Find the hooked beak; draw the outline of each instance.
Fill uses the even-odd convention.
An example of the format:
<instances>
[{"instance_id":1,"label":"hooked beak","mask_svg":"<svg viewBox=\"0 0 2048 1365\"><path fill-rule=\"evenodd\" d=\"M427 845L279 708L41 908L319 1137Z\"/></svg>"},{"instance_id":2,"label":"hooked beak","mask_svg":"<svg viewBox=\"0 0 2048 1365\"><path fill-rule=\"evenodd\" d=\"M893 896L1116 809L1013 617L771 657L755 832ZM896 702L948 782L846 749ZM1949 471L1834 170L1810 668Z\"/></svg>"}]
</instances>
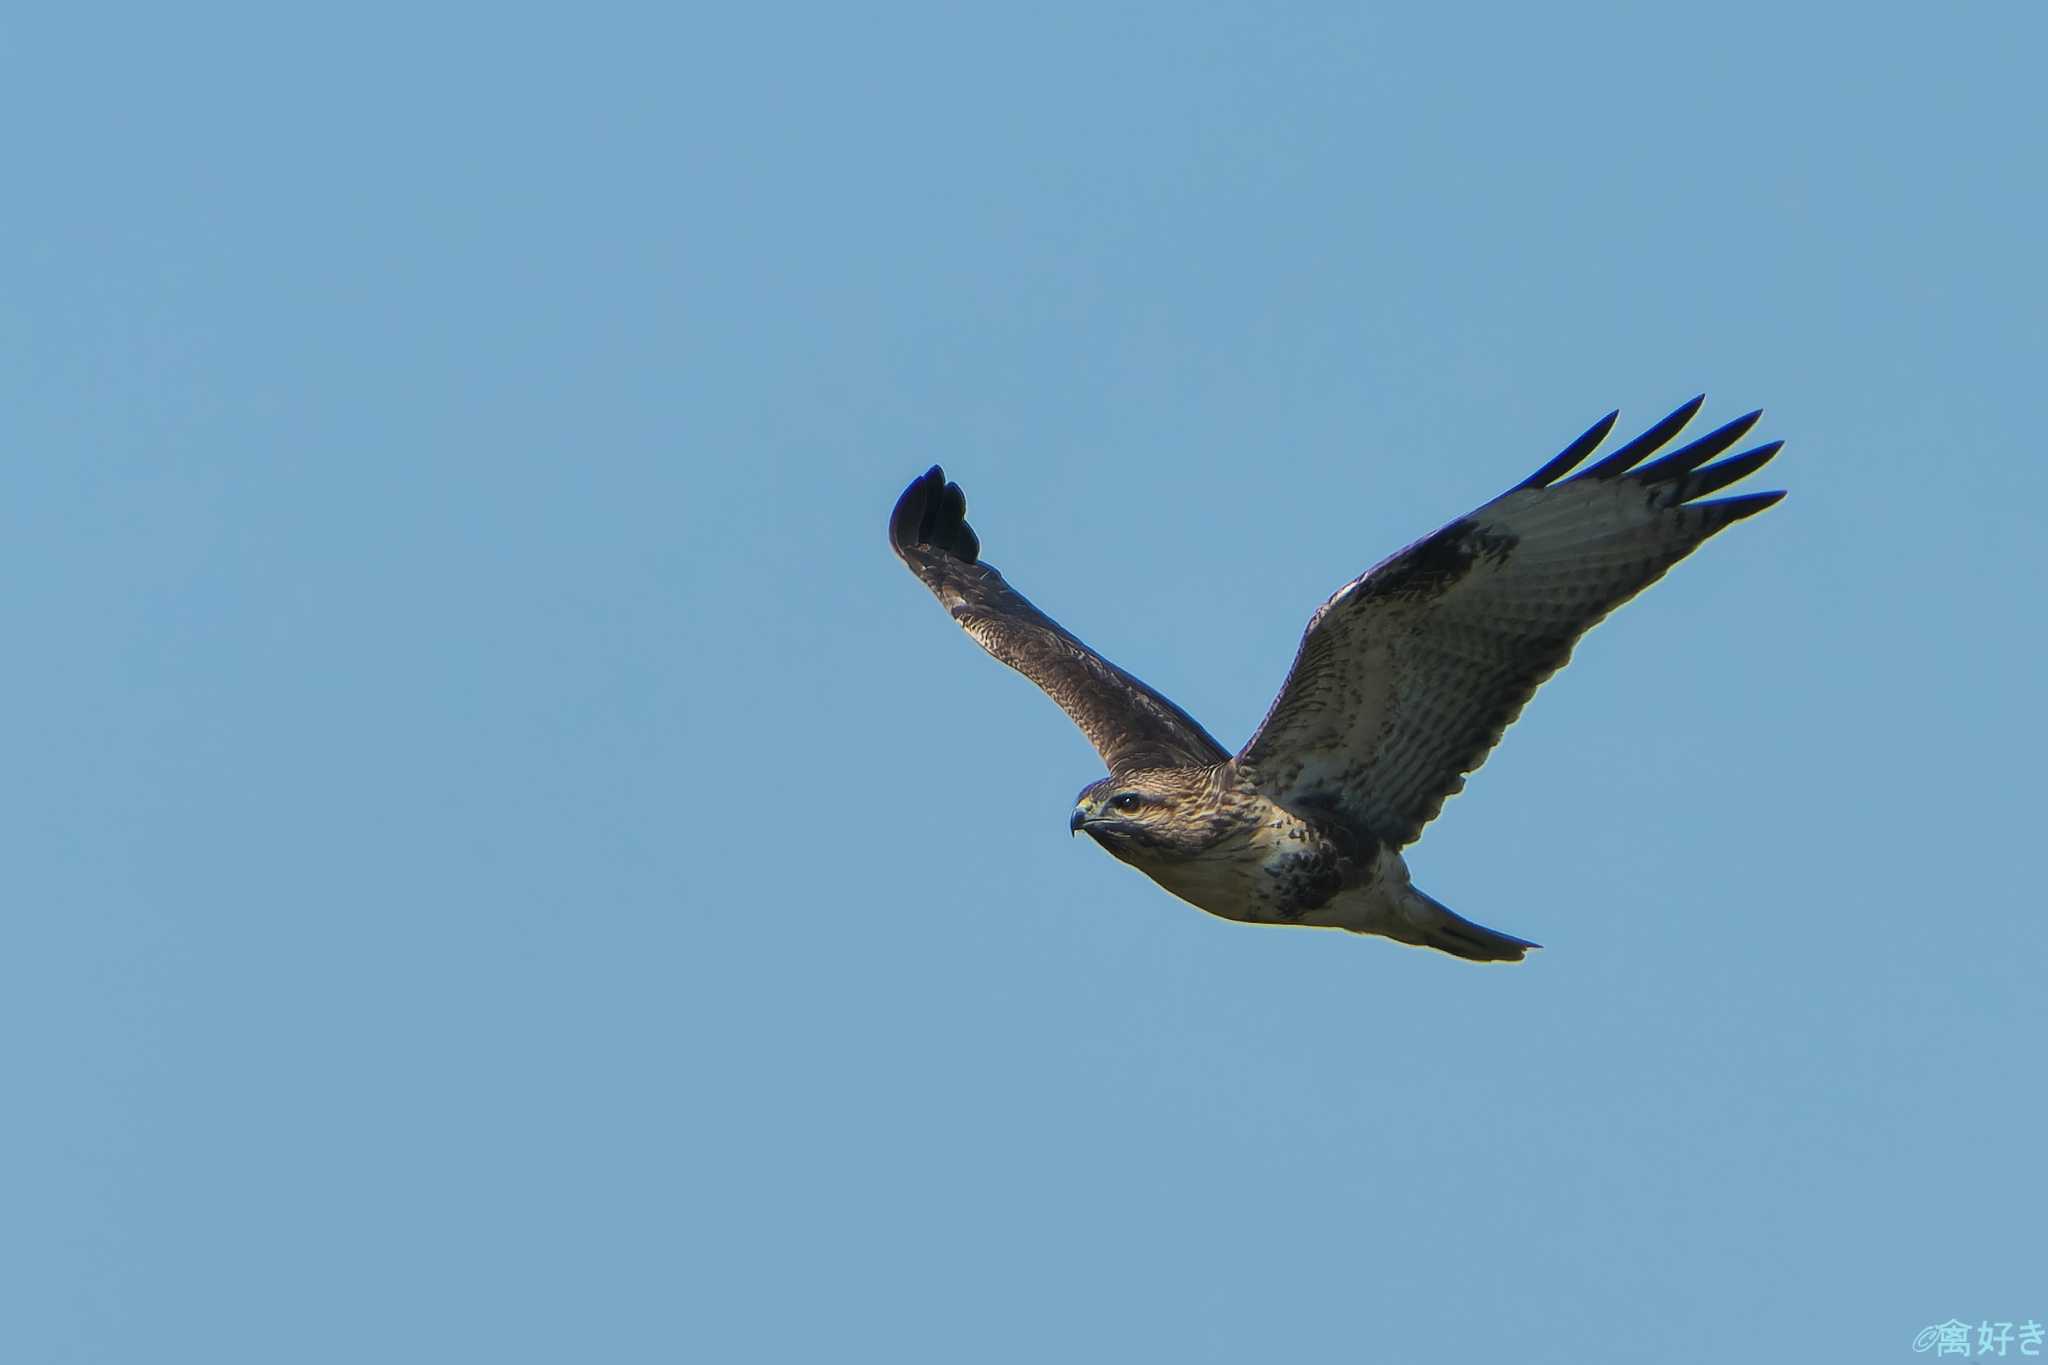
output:
<instances>
[{"instance_id":1,"label":"hooked beak","mask_svg":"<svg viewBox=\"0 0 2048 1365\"><path fill-rule=\"evenodd\" d=\"M1070 821L1070 835L1078 833L1083 827L1088 817L1089 811L1085 806L1077 806L1073 812Z\"/></svg>"}]
</instances>

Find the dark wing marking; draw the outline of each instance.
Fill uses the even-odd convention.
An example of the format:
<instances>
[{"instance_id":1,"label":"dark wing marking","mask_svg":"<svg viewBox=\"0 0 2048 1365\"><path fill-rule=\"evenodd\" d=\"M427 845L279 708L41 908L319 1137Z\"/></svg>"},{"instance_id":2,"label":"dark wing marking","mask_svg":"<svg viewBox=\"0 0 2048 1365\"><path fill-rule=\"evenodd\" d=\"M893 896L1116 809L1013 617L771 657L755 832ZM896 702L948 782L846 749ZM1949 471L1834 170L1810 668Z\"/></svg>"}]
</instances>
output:
<instances>
[{"instance_id":1,"label":"dark wing marking","mask_svg":"<svg viewBox=\"0 0 2048 1365\"><path fill-rule=\"evenodd\" d=\"M1036 683L1077 723L1114 774L1141 768L1209 765L1228 760L1229 753L1176 705L1078 640L1009 586L995 568L979 561L979 539L965 521L965 494L936 466L909 486L895 506L890 525L891 545L959 623L989 652Z\"/></svg>"},{"instance_id":2,"label":"dark wing marking","mask_svg":"<svg viewBox=\"0 0 2048 1365\"><path fill-rule=\"evenodd\" d=\"M1756 471L1779 451L1779 441L1709 464L1748 432L1762 414L1753 412L1645 465L1699 410L1697 398L1612 454L1564 480L1601 442L1615 422L1611 413L1521 485L1394 556L1344 587L1312 617L1286 682L1259 730L1236 759L1264 792L1286 803L1325 806L1396 847L1411 843L1492 749L1540 684L1565 663L1584 632L1721 529L1776 503L1782 491L1694 501Z\"/></svg>"}]
</instances>

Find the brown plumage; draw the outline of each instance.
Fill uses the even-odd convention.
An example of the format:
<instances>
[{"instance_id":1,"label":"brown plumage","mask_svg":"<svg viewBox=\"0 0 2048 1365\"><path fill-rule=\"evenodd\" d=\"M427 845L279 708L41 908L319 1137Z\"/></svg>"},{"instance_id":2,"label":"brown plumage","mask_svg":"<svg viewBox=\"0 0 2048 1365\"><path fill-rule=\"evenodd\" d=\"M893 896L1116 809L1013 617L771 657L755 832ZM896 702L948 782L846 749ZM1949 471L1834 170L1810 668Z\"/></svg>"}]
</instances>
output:
<instances>
[{"instance_id":1,"label":"brown plumage","mask_svg":"<svg viewBox=\"0 0 2048 1365\"><path fill-rule=\"evenodd\" d=\"M1349 582L1313 615L1287 679L1258 731L1234 757L1179 707L1066 632L979 560L979 540L965 519L965 496L936 466L908 487L891 515L891 545L979 644L1043 688L1085 732L1111 773L1083 790L1069 825L1195 905L1227 919L1347 928L1480 960L1519 960L1533 944L1465 921L1411 885L1401 853L1485 757L1543 680L1562 667L1583 633L1722 528L1776 503L1779 491L1698 501L1768 463L1778 441L1711 463L1748 433L1761 414L1749 413L1673 452L1649 461L1699 410L1696 398L1628 444L1573 474L1612 429L1612 412L1521 484Z\"/></svg>"}]
</instances>

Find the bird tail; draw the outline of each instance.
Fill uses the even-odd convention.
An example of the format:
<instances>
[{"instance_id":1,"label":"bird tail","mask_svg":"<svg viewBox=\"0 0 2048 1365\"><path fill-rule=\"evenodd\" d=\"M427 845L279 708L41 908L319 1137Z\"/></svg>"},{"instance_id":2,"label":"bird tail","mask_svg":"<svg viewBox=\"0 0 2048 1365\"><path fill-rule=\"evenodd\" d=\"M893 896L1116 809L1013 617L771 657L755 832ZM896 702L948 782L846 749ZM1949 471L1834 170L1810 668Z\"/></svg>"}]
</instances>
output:
<instances>
[{"instance_id":1,"label":"bird tail","mask_svg":"<svg viewBox=\"0 0 2048 1365\"><path fill-rule=\"evenodd\" d=\"M1492 962L1520 962L1528 951L1541 945L1481 926L1460 916L1420 890L1409 885L1405 890L1396 925L1382 931L1397 940L1442 951L1471 961Z\"/></svg>"}]
</instances>

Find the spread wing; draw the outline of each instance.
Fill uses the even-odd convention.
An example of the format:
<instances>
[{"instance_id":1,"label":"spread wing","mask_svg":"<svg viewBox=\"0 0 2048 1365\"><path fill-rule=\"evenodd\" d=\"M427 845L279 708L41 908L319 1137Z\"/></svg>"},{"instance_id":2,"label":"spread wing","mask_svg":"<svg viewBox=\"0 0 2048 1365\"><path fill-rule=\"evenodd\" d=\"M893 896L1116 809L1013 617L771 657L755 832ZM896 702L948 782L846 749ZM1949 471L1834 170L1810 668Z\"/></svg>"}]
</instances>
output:
<instances>
[{"instance_id":1,"label":"spread wing","mask_svg":"<svg viewBox=\"0 0 2048 1365\"><path fill-rule=\"evenodd\" d=\"M965 520L965 494L935 466L909 486L895 506L890 525L891 546L974 639L997 658L1035 682L1077 723L1114 774L1140 768L1208 765L1226 761L1231 755L1178 706L1089 648L1011 588L995 568L979 560L979 539Z\"/></svg>"},{"instance_id":2,"label":"spread wing","mask_svg":"<svg viewBox=\"0 0 2048 1365\"><path fill-rule=\"evenodd\" d=\"M1778 441L1708 464L1743 437L1762 414L1748 414L1669 454L1643 464L1693 418L1703 399L1695 399L1621 448L1565 479L1604 440L1617 418L1612 412L1519 486L1394 556L1340 589L1312 618L1286 682L1260 728L1235 760L1275 799L1329 808L1398 847L1411 842L1484 759L1541 683L1564 664L1582 634L1718 531L1779 501L1782 491L1695 501L1756 471L1779 451Z\"/></svg>"}]
</instances>

